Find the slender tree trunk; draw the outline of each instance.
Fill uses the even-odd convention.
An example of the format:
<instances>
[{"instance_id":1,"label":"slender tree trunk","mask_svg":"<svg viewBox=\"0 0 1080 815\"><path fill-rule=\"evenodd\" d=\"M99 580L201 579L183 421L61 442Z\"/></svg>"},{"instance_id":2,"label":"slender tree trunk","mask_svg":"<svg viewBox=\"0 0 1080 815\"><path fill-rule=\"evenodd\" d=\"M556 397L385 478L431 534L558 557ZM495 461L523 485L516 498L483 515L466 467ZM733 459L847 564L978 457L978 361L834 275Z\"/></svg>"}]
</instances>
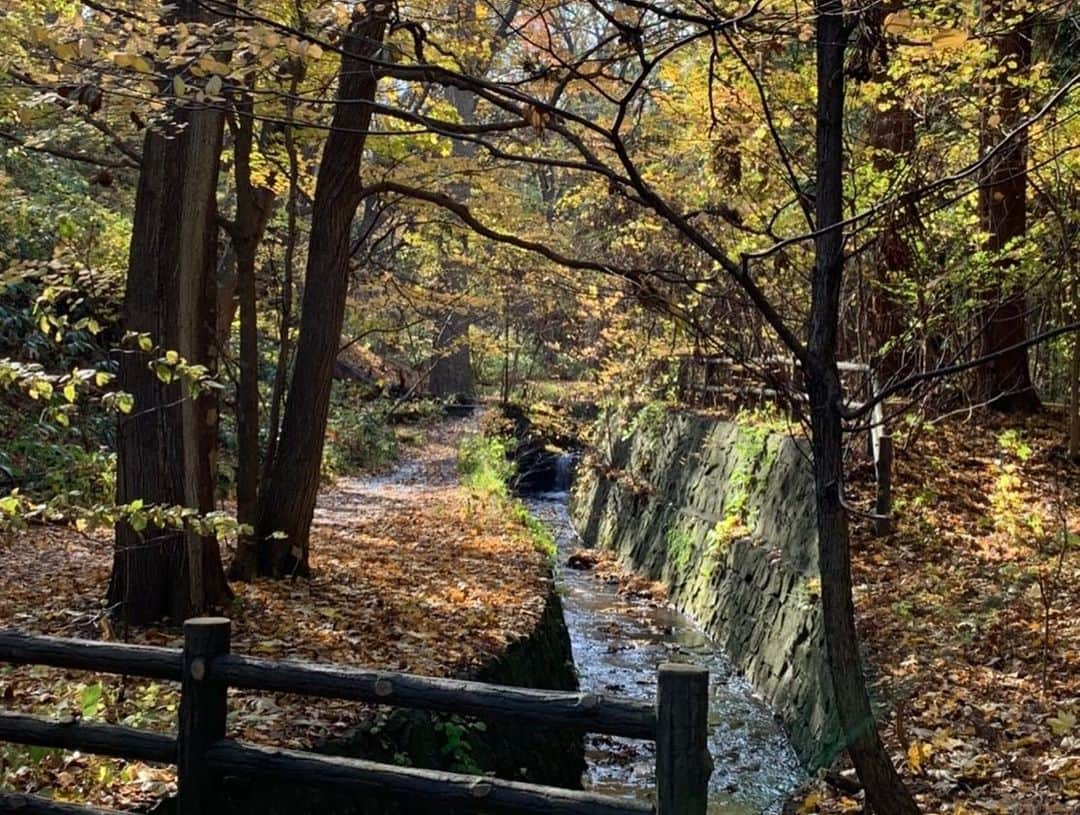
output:
<instances>
[{"instance_id":1,"label":"slender tree trunk","mask_svg":"<svg viewBox=\"0 0 1080 815\"><path fill-rule=\"evenodd\" d=\"M190 363L215 368L214 345L216 290L216 190L224 118L218 110L181 108L176 111L177 133L148 130L144 141L142 166L137 192L124 307L125 329L148 334L163 350L175 350ZM146 504L181 505L209 513L214 507L214 447L217 401L211 391L192 398L180 382L163 383L148 366L147 355L132 350L120 355L120 387L135 398L135 410L119 422L117 497L122 505L140 499ZM176 621L224 603L230 597L216 539L191 532L149 527L140 531L123 522L117 525L113 572L107 597L127 622L143 624L169 617ZM201 19L196 0L177 3L173 19Z\"/></svg>"},{"instance_id":2,"label":"slender tree trunk","mask_svg":"<svg viewBox=\"0 0 1080 815\"><path fill-rule=\"evenodd\" d=\"M365 16L351 26L344 38L337 101L318 173L313 209L306 278L295 362L277 451L258 504L259 573L276 577L308 574L309 532L319 485L321 461L332 381L332 369L337 356L347 296L351 225L362 196L360 166L378 78L374 70L358 56L374 57L380 51L389 11L386 2L367 2Z\"/></svg>"},{"instance_id":3,"label":"slender tree trunk","mask_svg":"<svg viewBox=\"0 0 1080 815\"><path fill-rule=\"evenodd\" d=\"M1080 332L1076 332L1073 336L1069 381L1070 390L1069 413L1069 435L1068 456L1074 461L1080 460ZM1080 314L1080 288L1074 276L1071 288L1072 315Z\"/></svg>"},{"instance_id":4,"label":"slender tree trunk","mask_svg":"<svg viewBox=\"0 0 1080 815\"><path fill-rule=\"evenodd\" d=\"M228 343L234 319L239 307L239 285L240 279L237 243L230 238L218 267L218 292L216 322L217 326L217 344L219 349L224 349ZM259 187L254 189L254 205L257 210L259 217L255 230L258 236L256 247L261 242L273 213L276 197L274 191L267 187ZM238 206L237 221L241 218Z\"/></svg>"},{"instance_id":5,"label":"slender tree trunk","mask_svg":"<svg viewBox=\"0 0 1080 815\"><path fill-rule=\"evenodd\" d=\"M257 306L256 285L256 255L273 203L273 191L254 187L251 173L251 154L253 146L253 104L250 96L246 95L236 103L237 117L235 122L234 171L237 194L236 220L232 227L236 258L237 296L240 319L239 377L236 412L238 443L238 460L236 490L238 523L253 529L256 521L259 457L259 411ZM257 571L257 547L253 532L239 534L237 552L231 565L230 574L234 579L251 579Z\"/></svg>"},{"instance_id":6,"label":"slender tree trunk","mask_svg":"<svg viewBox=\"0 0 1080 815\"><path fill-rule=\"evenodd\" d=\"M1022 343L1027 337L1027 304L1023 286L1012 279L1014 263L1004 257L996 262L998 277L986 292L982 318L982 354L997 356L980 370L980 394L994 409L1012 413L1029 413L1039 409L1040 403L1030 377L1027 348L1001 353L1003 349ZM1002 135L1015 129L1024 116L1022 108L1027 94L1022 85L1030 67L1032 53L1030 12L1014 9L1012 0L986 0L984 16L992 32L997 65L1004 66L1014 63L1016 67L1005 70L991 85L991 96L987 101L981 135L983 153L988 153L997 146ZM1028 137L1025 129L1008 139L986 162L980 177L979 210L983 229L988 235L986 247L990 253L1000 253L1026 232L1027 208L1027 165ZM1022 15L1022 21L1006 29L1007 21L1013 15Z\"/></svg>"},{"instance_id":7,"label":"slender tree trunk","mask_svg":"<svg viewBox=\"0 0 1080 815\"><path fill-rule=\"evenodd\" d=\"M850 755L866 791L868 801L878 815L912 815L919 811L893 766L879 737L860 662L852 596L848 522L842 502L842 393L836 357L840 302L844 269L844 243L842 230L844 79L845 38L842 0L816 0L817 75L816 194L817 228L808 347L807 388L810 402L824 629L836 707Z\"/></svg>"},{"instance_id":8,"label":"slender tree trunk","mask_svg":"<svg viewBox=\"0 0 1080 815\"><path fill-rule=\"evenodd\" d=\"M291 341L295 260L298 234L297 227L299 196L299 159L295 140L294 121L296 104L294 100L298 85L298 78L294 75L291 80L290 97L286 101L286 122L284 139L289 168L289 188L287 208L286 242L280 306L278 354L270 401L270 412L267 431L267 444L263 464L262 482L268 482L276 456L280 425L280 414L288 379L289 362L291 355Z\"/></svg>"},{"instance_id":9,"label":"slender tree trunk","mask_svg":"<svg viewBox=\"0 0 1080 815\"><path fill-rule=\"evenodd\" d=\"M903 304L894 292L912 273L913 251L905 232L912 220L906 204L885 213L885 221L876 239L871 259L871 323L878 380L884 382L904 375L907 364L898 340L904 331ZM891 176L903 162L909 162L916 145L916 120L913 112L896 89L890 88L884 92L870 112L867 128L868 145L874 149L873 164L878 171ZM872 30L880 30L887 16L904 8L904 0L886 0L863 13L876 18L868 21ZM868 75L878 81L887 80L887 55L878 58L879 63L867 66ZM867 56L868 63L875 59L872 53Z\"/></svg>"}]
</instances>

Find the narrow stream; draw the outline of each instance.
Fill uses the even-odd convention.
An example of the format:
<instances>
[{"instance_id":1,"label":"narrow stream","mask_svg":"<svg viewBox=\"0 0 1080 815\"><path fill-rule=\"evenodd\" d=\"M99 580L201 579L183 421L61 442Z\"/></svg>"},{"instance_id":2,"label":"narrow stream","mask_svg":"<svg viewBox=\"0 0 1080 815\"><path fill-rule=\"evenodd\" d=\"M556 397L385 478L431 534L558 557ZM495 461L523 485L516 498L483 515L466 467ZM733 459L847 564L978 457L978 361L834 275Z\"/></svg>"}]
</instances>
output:
<instances>
[{"instance_id":1,"label":"narrow stream","mask_svg":"<svg viewBox=\"0 0 1080 815\"><path fill-rule=\"evenodd\" d=\"M657 666L663 662L692 661L710 668L710 749L716 767L710 781L709 815L744 815L779 812L784 797L802 779L798 761L783 732L765 705L755 698L748 684L736 675L729 661L691 620L668 607L639 597L620 595L616 586L564 565L568 554L582 545L570 522L565 492L532 496L524 500L531 512L547 524L559 546L559 576L566 620L582 689L589 692L651 700L655 699ZM654 786L654 752L652 744L614 737L592 735L587 743L586 789L607 794L650 800Z\"/></svg>"}]
</instances>

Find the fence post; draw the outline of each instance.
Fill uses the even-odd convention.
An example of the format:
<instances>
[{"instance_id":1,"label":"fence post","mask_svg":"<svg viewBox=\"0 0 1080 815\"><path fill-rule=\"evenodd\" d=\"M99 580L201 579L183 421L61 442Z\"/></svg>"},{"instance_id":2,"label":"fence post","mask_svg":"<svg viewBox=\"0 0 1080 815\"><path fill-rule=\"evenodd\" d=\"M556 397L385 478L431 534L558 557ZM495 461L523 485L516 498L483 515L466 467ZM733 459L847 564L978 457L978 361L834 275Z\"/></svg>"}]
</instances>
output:
<instances>
[{"instance_id":1,"label":"fence post","mask_svg":"<svg viewBox=\"0 0 1080 815\"><path fill-rule=\"evenodd\" d=\"M880 536L888 535L892 530L892 522L891 515L892 511L891 488L893 461L893 446L891 436L883 431L877 442L877 455L875 463L876 474L875 535Z\"/></svg>"},{"instance_id":2,"label":"fence post","mask_svg":"<svg viewBox=\"0 0 1080 815\"><path fill-rule=\"evenodd\" d=\"M223 808L218 795L220 784L208 765L205 757L207 748L215 742L224 738L227 708L227 689L225 685L206 681L209 663L214 657L229 653L231 624L229 618L191 618L184 623L183 665L178 736L178 815L212 815Z\"/></svg>"},{"instance_id":3,"label":"fence post","mask_svg":"<svg viewBox=\"0 0 1080 815\"><path fill-rule=\"evenodd\" d=\"M705 815L708 797L708 780L712 770L712 761L707 747L709 671L701 666L682 664L663 664L659 669L657 700L656 772L657 778L657 815Z\"/></svg>"}]
</instances>

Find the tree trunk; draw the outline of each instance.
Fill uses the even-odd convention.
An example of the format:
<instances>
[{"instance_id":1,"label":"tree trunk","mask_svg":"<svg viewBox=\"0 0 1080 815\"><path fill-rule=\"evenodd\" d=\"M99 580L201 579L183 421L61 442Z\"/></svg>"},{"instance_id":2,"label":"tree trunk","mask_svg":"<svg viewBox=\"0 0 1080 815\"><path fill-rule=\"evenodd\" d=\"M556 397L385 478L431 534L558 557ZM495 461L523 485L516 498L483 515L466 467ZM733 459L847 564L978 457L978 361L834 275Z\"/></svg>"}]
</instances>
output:
<instances>
[{"instance_id":1,"label":"tree trunk","mask_svg":"<svg viewBox=\"0 0 1080 815\"><path fill-rule=\"evenodd\" d=\"M879 737L860 662L852 596L849 533L841 498L843 486L842 458L843 442L841 415L842 395L836 356L840 301L844 269L844 241L842 228L843 182L844 53L846 48L842 0L816 0L817 77L816 190L817 230L808 346L807 389L810 402L824 629L836 707L848 749L871 806L878 815L911 815L919 811L891 762Z\"/></svg>"},{"instance_id":2,"label":"tree trunk","mask_svg":"<svg viewBox=\"0 0 1080 815\"><path fill-rule=\"evenodd\" d=\"M894 292L912 273L913 251L906 232L912 220L907 204L886 212L883 225L875 240L870 260L873 270L871 276L871 329L874 339L875 367L879 381L884 383L909 373L912 366L898 342L905 329L903 304ZM874 169L891 176L903 162L909 162L916 146L916 118L897 90L886 85L887 89L872 107L867 128L867 142L874 150L873 161ZM903 0L890 0L867 10L865 14L874 16L872 28L879 31L889 14L904 8ZM887 80L887 55L880 56L876 64L870 65L874 58L872 53L867 56L869 77L879 82Z\"/></svg>"},{"instance_id":3,"label":"tree trunk","mask_svg":"<svg viewBox=\"0 0 1080 815\"><path fill-rule=\"evenodd\" d=\"M1039 409L1040 403L1031 380L1027 349L1003 350L1027 340L1027 305L1023 285L1013 281L1013 262L1002 256L994 264L1000 272L993 284L987 287L982 314L982 355L994 356L980 371L980 395L993 408L1008 413L1029 413ZM1028 139L1026 129L1009 138L984 164L979 181L979 209L982 228L988 235L986 247L990 253L1000 253L1026 232L1027 161ZM987 154L998 145L1001 135L1015 129L1024 115L1022 109L1026 96L1022 83L1031 65L1031 15L1023 11L1023 21L993 36L997 66L1015 62L1016 67L1005 71L991 85L991 95L984 106L985 114L981 130L982 153ZM991 28L1004 26L1011 15L1022 13L1013 10L1011 0L987 0L984 15Z\"/></svg>"},{"instance_id":4,"label":"tree trunk","mask_svg":"<svg viewBox=\"0 0 1080 815\"><path fill-rule=\"evenodd\" d=\"M232 327L239 305L238 291L240 278L238 264L238 251L235 240L230 240L219 263L217 275L218 285L217 312L216 316L218 349L224 349L227 345ZM259 214L259 220L255 230L258 236L257 244L261 242L274 208L276 197L274 190L268 187L259 187L254 190L255 199L254 204ZM240 210L238 201L237 221L241 218Z\"/></svg>"},{"instance_id":5,"label":"tree trunk","mask_svg":"<svg viewBox=\"0 0 1080 815\"><path fill-rule=\"evenodd\" d=\"M125 330L148 334L162 350L175 350L191 364L203 364L213 371L216 288L216 189L224 119L218 110L179 108L174 119L181 127L175 135L149 129L144 141L142 166L137 192L124 305ZM120 419L118 431L118 503L141 500L146 504L183 505L206 513L214 509L214 473L213 458L217 401L212 391L192 398L180 382L163 383L149 367L147 355L135 350L121 354L119 386L135 398L135 411ZM191 532L149 527L139 531L123 521L117 525L113 572L107 597L128 623L144 624L168 617L176 621L224 603L230 597L216 539ZM174 19L199 19L200 12L194 0L177 3Z\"/></svg>"},{"instance_id":6,"label":"tree trunk","mask_svg":"<svg viewBox=\"0 0 1080 815\"><path fill-rule=\"evenodd\" d=\"M337 102L317 176L299 338L277 451L260 498L256 528L259 541L259 573L276 577L308 574L309 532L319 485L321 461L332 381L332 369L337 356L347 296L351 224L362 195L360 166L378 78L371 66L355 55L373 57L379 53L389 10L384 2L367 2L365 16L351 26L342 43L345 53L341 63Z\"/></svg>"},{"instance_id":7,"label":"tree trunk","mask_svg":"<svg viewBox=\"0 0 1080 815\"><path fill-rule=\"evenodd\" d=\"M438 398L469 396L474 392L474 385L470 359L470 351L467 340L471 319L466 309L451 307L448 312L440 316L440 326L434 342L436 358L430 371L428 383L430 393ZM442 272L442 285L447 293L460 298L468 294L468 270L456 261L448 261ZM477 96L469 89L446 88L447 94L463 124L475 123ZM475 157L477 145L473 142L455 138L452 143L452 155L466 161ZM459 203L467 204L471 193L471 185L465 181L458 181L451 185L450 195ZM468 255L467 247L468 237L461 237L465 245L462 255ZM475 16L475 4L470 4L473 18ZM443 255L448 257L453 253L447 252Z\"/></svg>"},{"instance_id":8,"label":"tree trunk","mask_svg":"<svg viewBox=\"0 0 1080 815\"><path fill-rule=\"evenodd\" d=\"M1072 343L1069 382L1070 395L1069 404L1069 434L1068 455L1071 460L1076 461L1080 460L1080 332L1075 332L1072 338ZM1071 287L1072 312L1075 320L1075 315L1080 314L1080 286L1074 277Z\"/></svg>"},{"instance_id":9,"label":"tree trunk","mask_svg":"<svg viewBox=\"0 0 1080 815\"><path fill-rule=\"evenodd\" d=\"M288 373L291 354L291 338L293 311L294 272L298 233L299 177L299 161L294 129L298 76L294 73L290 81L290 93L285 103L286 107L284 139L289 169L289 188L287 206L286 244L284 253L282 285L279 312L279 344L273 384L271 393L267 432L267 444L263 462L262 482L268 482L276 456L280 425L280 413L288 381Z\"/></svg>"},{"instance_id":10,"label":"tree trunk","mask_svg":"<svg viewBox=\"0 0 1080 815\"><path fill-rule=\"evenodd\" d=\"M240 321L239 375L236 411L238 443L238 459L236 493L238 523L253 529L256 522L257 496L259 468L259 415L257 306L255 268L257 250L267 223L274 196L272 191L253 187L251 172L251 155L253 144L253 105L250 95L245 95L237 104L234 171L237 193L236 221L233 227L233 244L236 254L236 287ZM257 571L257 546L253 532L238 535L237 551L229 573L235 579L252 579Z\"/></svg>"}]
</instances>

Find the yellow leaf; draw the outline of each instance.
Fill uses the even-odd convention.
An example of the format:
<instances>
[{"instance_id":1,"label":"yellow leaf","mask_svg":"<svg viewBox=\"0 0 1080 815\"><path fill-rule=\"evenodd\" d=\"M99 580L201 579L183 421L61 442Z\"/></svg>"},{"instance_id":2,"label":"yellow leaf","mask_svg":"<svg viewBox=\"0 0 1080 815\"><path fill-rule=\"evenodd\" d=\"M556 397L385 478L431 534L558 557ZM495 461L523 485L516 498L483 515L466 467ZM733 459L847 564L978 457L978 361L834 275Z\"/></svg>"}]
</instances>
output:
<instances>
[{"instance_id":1,"label":"yellow leaf","mask_svg":"<svg viewBox=\"0 0 1080 815\"><path fill-rule=\"evenodd\" d=\"M215 74L207 82L205 90L208 96L216 96L222 91L222 80L220 76Z\"/></svg>"},{"instance_id":2,"label":"yellow leaf","mask_svg":"<svg viewBox=\"0 0 1080 815\"><path fill-rule=\"evenodd\" d=\"M186 84L180 75L175 75L172 82L174 95L178 97L184 97L186 90Z\"/></svg>"},{"instance_id":3,"label":"yellow leaf","mask_svg":"<svg viewBox=\"0 0 1080 815\"><path fill-rule=\"evenodd\" d=\"M76 58L78 54L77 45L73 43L61 43L56 46L55 51L57 58L66 61Z\"/></svg>"},{"instance_id":4,"label":"yellow leaf","mask_svg":"<svg viewBox=\"0 0 1080 815\"><path fill-rule=\"evenodd\" d=\"M813 792L804 798L797 811L798 815L809 815L818 811L818 807L822 801L822 796L820 792Z\"/></svg>"},{"instance_id":5,"label":"yellow leaf","mask_svg":"<svg viewBox=\"0 0 1080 815\"><path fill-rule=\"evenodd\" d=\"M148 60L140 56L134 56L131 63L132 67L139 72L148 74L152 72L152 65Z\"/></svg>"},{"instance_id":6,"label":"yellow leaf","mask_svg":"<svg viewBox=\"0 0 1080 815\"><path fill-rule=\"evenodd\" d=\"M932 47L936 50L942 50L960 47L966 42L968 38L966 33L957 29L945 29L932 36L931 41Z\"/></svg>"},{"instance_id":7,"label":"yellow leaf","mask_svg":"<svg viewBox=\"0 0 1080 815\"><path fill-rule=\"evenodd\" d=\"M913 773L922 774L924 763L929 759L932 754L934 749L932 744L921 742L914 742L908 747L907 754L907 762Z\"/></svg>"},{"instance_id":8,"label":"yellow leaf","mask_svg":"<svg viewBox=\"0 0 1080 815\"><path fill-rule=\"evenodd\" d=\"M902 10L887 15L883 24L883 28L886 33L897 36L907 33L912 28L913 24L912 18L910 12L906 10Z\"/></svg>"}]
</instances>

